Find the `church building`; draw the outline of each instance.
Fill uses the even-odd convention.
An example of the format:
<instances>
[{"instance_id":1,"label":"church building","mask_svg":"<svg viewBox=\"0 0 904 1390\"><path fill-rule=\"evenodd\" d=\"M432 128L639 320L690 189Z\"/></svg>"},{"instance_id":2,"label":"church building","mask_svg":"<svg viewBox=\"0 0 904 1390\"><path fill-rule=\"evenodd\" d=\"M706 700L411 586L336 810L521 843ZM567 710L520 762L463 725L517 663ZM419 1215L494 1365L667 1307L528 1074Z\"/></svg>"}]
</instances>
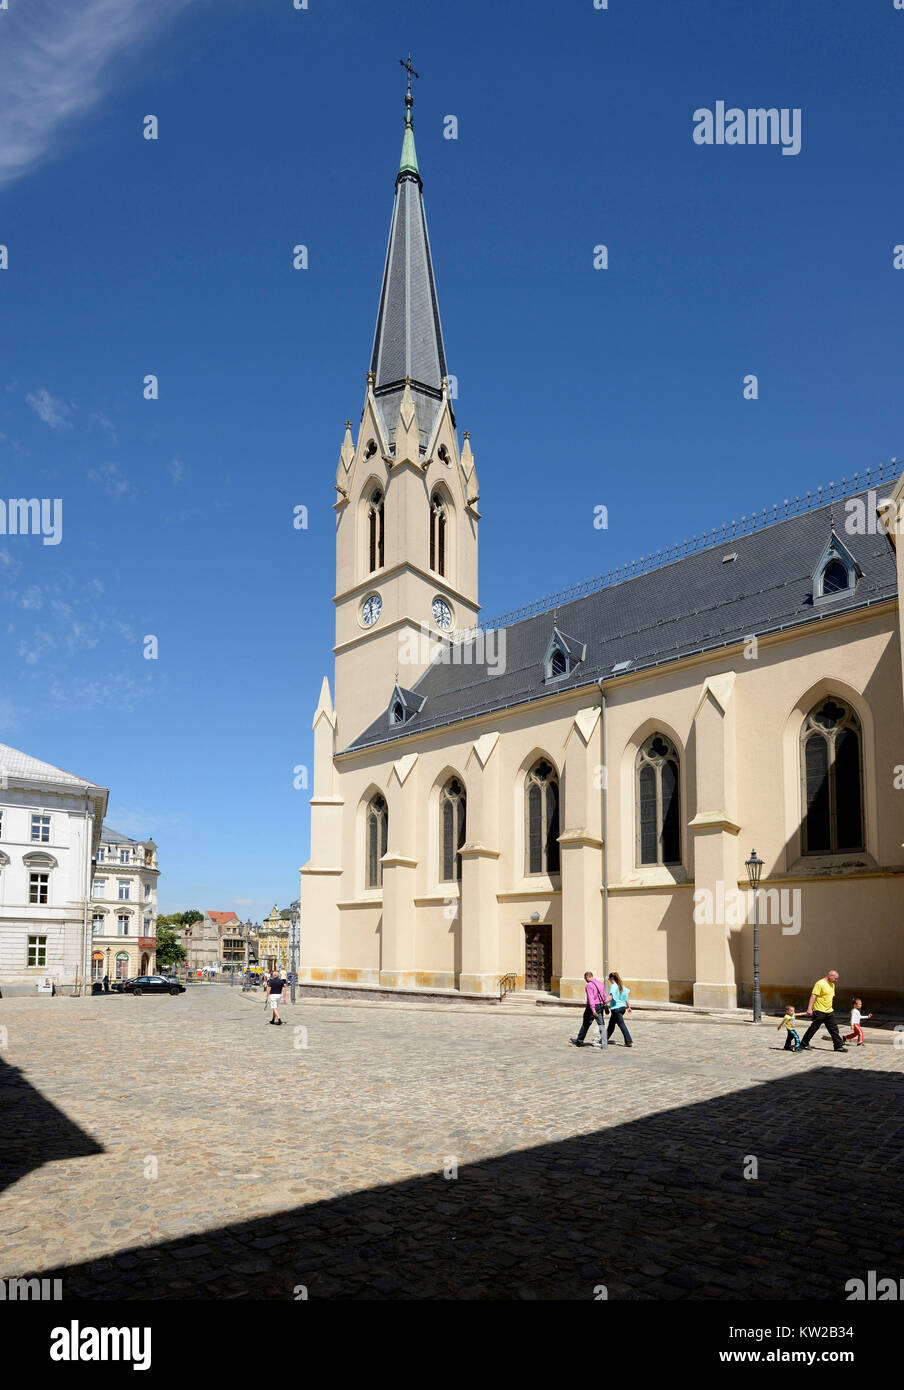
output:
<instances>
[{"instance_id":1,"label":"church building","mask_svg":"<svg viewBox=\"0 0 904 1390\"><path fill-rule=\"evenodd\" d=\"M479 486L470 438L455 423L408 91L401 158L363 411L357 436L347 423L336 478L336 623L333 691L325 676L315 714L310 861L301 869L302 982L493 996L506 984L572 999L583 998L583 973L617 970L639 999L717 1008L750 1007L753 978L753 901L746 864L762 860L757 906L763 1003L805 1006L812 981L832 967L840 971L839 1004L855 991L873 1012L904 1000L904 681L898 597L904 544L897 546L904 482L895 463L733 523L489 624L481 618L478 597Z\"/></svg>"}]
</instances>

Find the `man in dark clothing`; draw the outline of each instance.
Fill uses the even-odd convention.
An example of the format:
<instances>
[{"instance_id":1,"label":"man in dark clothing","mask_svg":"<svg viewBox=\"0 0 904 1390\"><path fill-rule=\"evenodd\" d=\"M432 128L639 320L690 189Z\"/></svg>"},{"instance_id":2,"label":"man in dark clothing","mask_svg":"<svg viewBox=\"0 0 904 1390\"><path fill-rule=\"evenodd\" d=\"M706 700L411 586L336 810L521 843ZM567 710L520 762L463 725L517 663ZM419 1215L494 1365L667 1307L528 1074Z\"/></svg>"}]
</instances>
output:
<instances>
[{"instance_id":1,"label":"man in dark clothing","mask_svg":"<svg viewBox=\"0 0 904 1390\"><path fill-rule=\"evenodd\" d=\"M282 1021L278 1013L279 1003L285 999L285 982L277 971L273 973L268 982L266 1002L271 1011L270 1023L281 1025Z\"/></svg>"},{"instance_id":2,"label":"man in dark clothing","mask_svg":"<svg viewBox=\"0 0 904 1390\"><path fill-rule=\"evenodd\" d=\"M806 1013L812 1016L812 1021L801 1042L799 1051L809 1050L810 1042L823 1024L828 1029L835 1052L847 1052L835 1021L833 1012L835 987L839 977L838 972L831 969L825 976L814 984Z\"/></svg>"},{"instance_id":3,"label":"man in dark clothing","mask_svg":"<svg viewBox=\"0 0 904 1390\"><path fill-rule=\"evenodd\" d=\"M605 1044L604 1034L605 1030L604 1011L609 1002L604 983L593 976L592 972L588 971L584 974L585 982L586 1003L581 1026L577 1037L569 1040L576 1046L583 1046L585 1037L592 1022L596 1019L599 1027L599 1040L596 1045L602 1048Z\"/></svg>"},{"instance_id":4,"label":"man in dark clothing","mask_svg":"<svg viewBox=\"0 0 904 1390\"><path fill-rule=\"evenodd\" d=\"M105 994L110 992L109 975L105 974L103 978L103 991Z\"/></svg>"}]
</instances>

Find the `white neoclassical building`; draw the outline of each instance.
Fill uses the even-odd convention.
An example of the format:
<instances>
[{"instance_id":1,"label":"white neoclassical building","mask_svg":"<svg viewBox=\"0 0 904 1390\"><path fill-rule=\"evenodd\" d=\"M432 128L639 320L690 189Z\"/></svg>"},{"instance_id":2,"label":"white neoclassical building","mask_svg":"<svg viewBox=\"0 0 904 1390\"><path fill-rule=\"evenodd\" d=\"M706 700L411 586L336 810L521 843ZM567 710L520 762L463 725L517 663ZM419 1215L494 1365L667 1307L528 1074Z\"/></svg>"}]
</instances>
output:
<instances>
[{"instance_id":1,"label":"white neoclassical building","mask_svg":"<svg viewBox=\"0 0 904 1390\"><path fill-rule=\"evenodd\" d=\"M82 987L90 968L90 894L93 856L99 844L108 791L103 787L0 743L0 989L9 994L33 991L49 982L62 993Z\"/></svg>"},{"instance_id":2,"label":"white neoclassical building","mask_svg":"<svg viewBox=\"0 0 904 1390\"><path fill-rule=\"evenodd\" d=\"M121 980L155 971L158 866L156 845L152 838L138 842L104 824L96 852L91 907L92 924L91 977L94 982L108 976L110 981Z\"/></svg>"}]
</instances>

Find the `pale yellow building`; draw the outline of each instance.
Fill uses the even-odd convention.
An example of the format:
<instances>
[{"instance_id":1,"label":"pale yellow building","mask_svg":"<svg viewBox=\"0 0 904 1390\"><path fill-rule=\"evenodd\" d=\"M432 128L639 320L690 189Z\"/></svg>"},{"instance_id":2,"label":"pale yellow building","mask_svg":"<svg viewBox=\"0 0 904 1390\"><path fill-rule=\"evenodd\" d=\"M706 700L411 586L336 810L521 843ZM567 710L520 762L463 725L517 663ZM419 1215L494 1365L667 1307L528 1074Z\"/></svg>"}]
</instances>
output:
<instances>
[{"instance_id":1,"label":"pale yellow building","mask_svg":"<svg viewBox=\"0 0 904 1390\"><path fill-rule=\"evenodd\" d=\"M270 914L261 924L258 937L259 964L264 971L279 970L287 973L290 963L289 937L290 933L290 912L287 908L281 911L275 903Z\"/></svg>"},{"instance_id":2,"label":"pale yellow building","mask_svg":"<svg viewBox=\"0 0 904 1390\"><path fill-rule=\"evenodd\" d=\"M356 438L347 425L336 480L335 693L325 677L314 718L315 757L310 860L301 870L302 980L489 995L509 973L523 986L579 999L585 970L618 970L640 998L728 1008L751 1002L753 914L745 864L754 847L764 862L758 908L764 1002L805 1007L811 982L831 967L840 970L839 1004L856 991L875 1012L903 998L904 712L896 540L881 520L900 515L897 465L720 529L491 625L482 624L478 600L478 484L470 440L458 446L408 100L403 149L365 404Z\"/></svg>"}]
</instances>

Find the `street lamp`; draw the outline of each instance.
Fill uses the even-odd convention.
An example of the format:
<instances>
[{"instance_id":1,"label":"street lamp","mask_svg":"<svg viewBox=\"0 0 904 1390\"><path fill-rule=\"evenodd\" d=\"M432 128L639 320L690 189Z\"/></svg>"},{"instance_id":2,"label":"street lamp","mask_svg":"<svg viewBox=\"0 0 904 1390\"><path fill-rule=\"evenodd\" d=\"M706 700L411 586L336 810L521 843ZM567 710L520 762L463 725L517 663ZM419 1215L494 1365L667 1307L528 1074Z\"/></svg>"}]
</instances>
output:
<instances>
[{"instance_id":1,"label":"street lamp","mask_svg":"<svg viewBox=\"0 0 904 1390\"><path fill-rule=\"evenodd\" d=\"M753 940L754 962L753 1022L758 1024L761 1020L761 1008L759 962L758 915L758 887L764 861L757 856L755 849L751 849L751 857L745 863L749 883L753 891L754 918L753 922L754 934Z\"/></svg>"},{"instance_id":2,"label":"street lamp","mask_svg":"<svg viewBox=\"0 0 904 1390\"><path fill-rule=\"evenodd\" d=\"M298 962L299 932L299 912L297 904L292 904L290 916L290 979L291 1001L295 1005Z\"/></svg>"}]
</instances>

